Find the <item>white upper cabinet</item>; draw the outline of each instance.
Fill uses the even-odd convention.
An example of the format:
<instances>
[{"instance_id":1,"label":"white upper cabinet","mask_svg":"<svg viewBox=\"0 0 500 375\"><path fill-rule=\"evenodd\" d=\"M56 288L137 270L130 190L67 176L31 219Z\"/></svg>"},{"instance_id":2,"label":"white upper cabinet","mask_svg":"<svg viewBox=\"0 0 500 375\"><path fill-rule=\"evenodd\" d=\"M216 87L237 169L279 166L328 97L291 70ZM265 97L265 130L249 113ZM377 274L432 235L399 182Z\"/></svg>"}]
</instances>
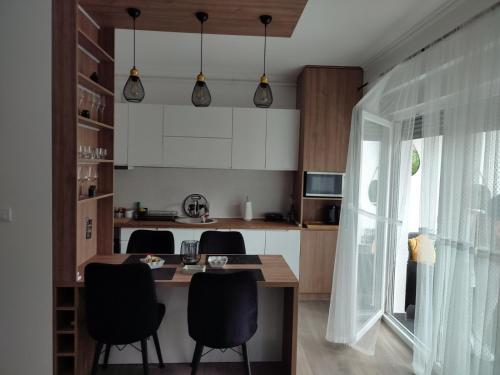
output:
<instances>
[{"instance_id":1,"label":"white upper cabinet","mask_svg":"<svg viewBox=\"0 0 500 375\"><path fill-rule=\"evenodd\" d=\"M267 109L267 125L266 148L266 169L271 170L298 170L299 131L300 127L300 111L287 109Z\"/></svg>"},{"instance_id":2,"label":"white upper cabinet","mask_svg":"<svg viewBox=\"0 0 500 375\"><path fill-rule=\"evenodd\" d=\"M211 138L172 137L164 137L164 161L163 165L169 167L198 168L228 169L231 168L231 139Z\"/></svg>"},{"instance_id":3,"label":"white upper cabinet","mask_svg":"<svg viewBox=\"0 0 500 375\"><path fill-rule=\"evenodd\" d=\"M254 169L261 170L265 169L266 120L266 110L255 108L233 108L233 131L232 154L232 169Z\"/></svg>"},{"instance_id":4,"label":"white upper cabinet","mask_svg":"<svg viewBox=\"0 0 500 375\"><path fill-rule=\"evenodd\" d=\"M124 166L128 165L128 137L129 125L128 108L128 104L124 103L115 103L115 113L114 136L114 164L120 166Z\"/></svg>"},{"instance_id":5,"label":"white upper cabinet","mask_svg":"<svg viewBox=\"0 0 500 375\"><path fill-rule=\"evenodd\" d=\"M162 166L163 162L163 105L149 104L129 104L129 137L128 164L131 166Z\"/></svg>"},{"instance_id":6,"label":"white upper cabinet","mask_svg":"<svg viewBox=\"0 0 500 375\"><path fill-rule=\"evenodd\" d=\"M167 105L165 108L164 135L171 137L219 138L232 139L232 109L224 107L217 107L199 108L191 106Z\"/></svg>"}]
</instances>

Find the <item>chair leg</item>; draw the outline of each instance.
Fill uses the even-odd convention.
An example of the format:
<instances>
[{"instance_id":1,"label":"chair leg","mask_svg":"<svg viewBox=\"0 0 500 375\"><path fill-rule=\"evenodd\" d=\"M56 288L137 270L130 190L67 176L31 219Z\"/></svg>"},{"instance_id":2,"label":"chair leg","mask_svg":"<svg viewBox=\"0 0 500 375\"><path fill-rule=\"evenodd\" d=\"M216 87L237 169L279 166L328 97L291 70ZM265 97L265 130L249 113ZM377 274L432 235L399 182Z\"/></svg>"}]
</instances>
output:
<instances>
[{"instance_id":1,"label":"chair leg","mask_svg":"<svg viewBox=\"0 0 500 375\"><path fill-rule=\"evenodd\" d=\"M248 355L246 343L243 343L242 346L243 357L245 362L246 372L247 375L251 375L251 369L249 360Z\"/></svg>"},{"instance_id":2,"label":"chair leg","mask_svg":"<svg viewBox=\"0 0 500 375\"><path fill-rule=\"evenodd\" d=\"M156 350L157 355L160 367L160 368L164 368L165 366L163 360L160 346L157 333L156 331L153 335L153 339Z\"/></svg>"},{"instance_id":3,"label":"chair leg","mask_svg":"<svg viewBox=\"0 0 500 375\"><path fill-rule=\"evenodd\" d=\"M144 375L148 375L149 373L148 358L147 347L147 343L146 339L142 340L141 341L141 349L142 353L143 369Z\"/></svg>"},{"instance_id":4,"label":"chair leg","mask_svg":"<svg viewBox=\"0 0 500 375\"><path fill-rule=\"evenodd\" d=\"M95 348L95 350L93 362L91 371L91 375L93 375L97 374L98 366L99 362L100 354L102 350L103 344L98 342L97 341Z\"/></svg>"},{"instance_id":5,"label":"chair leg","mask_svg":"<svg viewBox=\"0 0 500 375\"><path fill-rule=\"evenodd\" d=\"M198 342L197 341L196 345L191 366L192 368L191 375L196 375L203 351L204 347L204 345Z\"/></svg>"},{"instance_id":6,"label":"chair leg","mask_svg":"<svg viewBox=\"0 0 500 375\"><path fill-rule=\"evenodd\" d=\"M104 361L103 366L104 369L107 369L108 364L109 360L109 358L111 346L110 344L106 344L105 351Z\"/></svg>"}]
</instances>

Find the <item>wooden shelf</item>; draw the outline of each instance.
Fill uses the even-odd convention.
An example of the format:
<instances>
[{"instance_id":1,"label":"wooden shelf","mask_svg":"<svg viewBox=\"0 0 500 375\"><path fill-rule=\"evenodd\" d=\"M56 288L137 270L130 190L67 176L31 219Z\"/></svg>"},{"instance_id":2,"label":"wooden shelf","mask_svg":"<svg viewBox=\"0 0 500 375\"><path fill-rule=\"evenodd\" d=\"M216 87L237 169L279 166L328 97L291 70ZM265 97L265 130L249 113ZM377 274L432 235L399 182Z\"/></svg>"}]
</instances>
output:
<instances>
[{"instance_id":1,"label":"wooden shelf","mask_svg":"<svg viewBox=\"0 0 500 375\"><path fill-rule=\"evenodd\" d=\"M94 164L109 163L113 163L114 161L115 160L103 159L78 159L77 163L85 165L86 164Z\"/></svg>"},{"instance_id":2,"label":"wooden shelf","mask_svg":"<svg viewBox=\"0 0 500 375\"><path fill-rule=\"evenodd\" d=\"M79 29L78 32L78 44L101 62L109 62L114 63L114 58L109 55L102 47L89 38L89 36Z\"/></svg>"},{"instance_id":3,"label":"wooden shelf","mask_svg":"<svg viewBox=\"0 0 500 375\"><path fill-rule=\"evenodd\" d=\"M113 195L113 193L106 193L102 194L97 194L96 196L92 197L84 197L79 199L78 203L83 203L106 198L114 196Z\"/></svg>"},{"instance_id":4,"label":"wooden shelf","mask_svg":"<svg viewBox=\"0 0 500 375\"><path fill-rule=\"evenodd\" d=\"M78 83L86 88L91 91L98 94L105 95L112 97L114 97L114 96L113 92L112 92L101 85L93 81L89 78L79 72L78 75Z\"/></svg>"},{"instance_id":5,"label":"wooden shelf","mask_svg":"<svg viewBox=\"0 0 500 375\"><path fill-rule=\"evenodd\" d=\"M73 357L75 356L75 352L71 351L73 352L58 352L55 354L59 357Z\"/></svg>"},{"instance_id":6,"label":"wooden shelf","mask_svg":"<svg viewBox=\"0 0 500 375\"><path fill-rule=\"evenodd\" d=\"M338 201L342 200L342 197L302 197L303 200L313 200L334 201Z\"/></svg>"},{"instance_id":7,"label":"wooden shelf","mask_svg":"<svg viewBox=\"0 0 500 375\"><path fill-rule=\"evenodd\" d=\"M114 128L115 127L87 118L82 116L78 116L78 123L92 127L96 127L97 128L96 130L104 129L113 130Z\"/></svg>"},{"instance_id":8,"label":"wooden shelf","mask_svg":"<svg viewBox=\"0 0 500 375\"><path fill-rule=\"evenodd\" d=\"M74 311L75 309L75 307L73 306L56 306L55 310L60 311Z\"/></svg>"}]
</instances>

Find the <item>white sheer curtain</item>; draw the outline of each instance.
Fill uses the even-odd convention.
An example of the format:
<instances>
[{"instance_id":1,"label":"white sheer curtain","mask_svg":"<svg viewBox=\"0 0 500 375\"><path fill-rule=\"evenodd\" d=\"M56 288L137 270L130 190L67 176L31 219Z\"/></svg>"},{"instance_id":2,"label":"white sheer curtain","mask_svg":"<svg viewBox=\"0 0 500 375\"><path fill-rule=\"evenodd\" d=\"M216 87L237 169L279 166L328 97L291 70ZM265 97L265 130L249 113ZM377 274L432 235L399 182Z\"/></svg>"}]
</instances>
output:
<instances>
[{"instance_id":1,"label":"white sheer curtain","mask_svg":"<svg viewBox=\"0 0 500 375\"><path fill-rule=\"evenodd\" d=\"M500 312L499 304L500 282L500 7L493 10L427 50L392 70L366 95L353 112L346 181L337 249L330 313L326 337L329 341L347 344L371 353L374 347L377 323L383 314L387 264L387 256L394 253L394 247L407 246L408 233L404 230L408 204L406 197L410 187L412 139L422 138L420 230L427 240L421 248L432 255L417 265L414 365L416 374L500 374Z\"/></svg>"}]
</instances>

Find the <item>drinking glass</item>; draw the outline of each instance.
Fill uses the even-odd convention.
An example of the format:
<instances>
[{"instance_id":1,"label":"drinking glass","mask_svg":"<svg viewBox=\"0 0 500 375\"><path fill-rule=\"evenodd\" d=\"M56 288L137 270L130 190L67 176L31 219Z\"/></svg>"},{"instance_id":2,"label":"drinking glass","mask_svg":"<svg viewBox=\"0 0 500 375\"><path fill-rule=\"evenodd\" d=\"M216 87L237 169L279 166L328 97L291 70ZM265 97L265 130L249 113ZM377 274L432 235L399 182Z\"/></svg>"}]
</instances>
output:
<instances>
[{"instance_id":1,"label":"drinking glass","mask_svg":"<svg viewBox=\"0 0 500 375\"><path fill-rule=\"evenodd\" d=\"M194 265L198 263L200 259L201 255L199 253L199 241L193 240L186 240L181 243L181 251L180 251L182 263L185 265Z\"/></svg>"},{"instance_id":2,"label":"drinking glass","mask_svg":"<svg viewBox=\"0 0 500 375\"><path fill-rule=\"evenodd\" d=\"M91 111L90 113L91 119L97 120L98 114L97 115L98 104L98 100L99 96L97 95L92 93L91 95L90 93Z\"/></svg>"},{"instance_id":3,"label":"drinking glass","mask_svg":"<svg viewBox=\"0 0 500 375\"><path fill-rule=\"evenodd\" d=\"M78 153L78 157L79 159L83 159L84 157L84 147L81 145L79 145Z\"/></svg>"},{"instance_id":4,"label":"drinking glass","mask_svg":"<svg viewBox=\"0 0 500 375\"><path fill-rule=\"evenodd\" d=\"M78 105L78 115L79 113L80 115L84 108L85 96L85 92L80 86L78 89L78 100L79 98Z\"/></svg>"},{"instance_id":5,"label":"drinking glass","mask_svg":"<svg viewBox=\"0 0 500 375\"><path fill-rule=\"evenodd\" d=\"M98 103L98 111L97 116L98 116L97 120L101 122L104 122L104 110L106 106L105 103L105 97L103 96L99 96Z\"/></svg>"}]
</instances>

